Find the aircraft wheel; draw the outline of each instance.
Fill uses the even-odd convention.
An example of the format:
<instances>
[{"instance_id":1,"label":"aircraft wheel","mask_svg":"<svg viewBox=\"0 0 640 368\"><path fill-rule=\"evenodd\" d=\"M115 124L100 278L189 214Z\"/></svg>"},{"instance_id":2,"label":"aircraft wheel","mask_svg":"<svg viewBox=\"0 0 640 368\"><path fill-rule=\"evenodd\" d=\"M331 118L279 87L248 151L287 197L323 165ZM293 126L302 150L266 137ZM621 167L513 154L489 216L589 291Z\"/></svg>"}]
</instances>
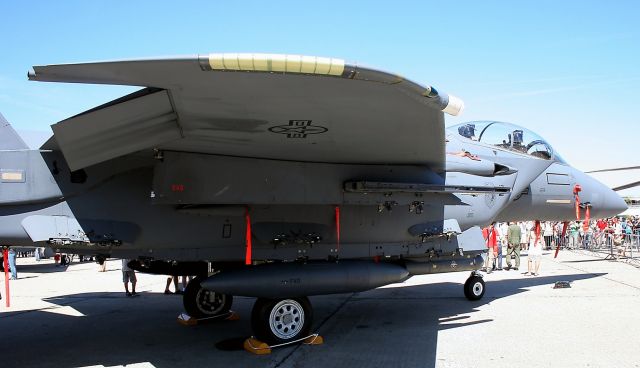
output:
<instances>
[{"instance_id":1,"label":"aircraft wheel","mask_svg":"<svg viewBox=\"0 0 640 368\"><path fill-rule=\"evenodd\" d=\"M467 299L474 301L474 300L478 300L482 298L485 292L485 283L482 277L475 275L471 275L466 281L464 285L464 293Z\"/></svg>"},{"instance_id":2,"label":"aircraft wheel","mask_svg":"<svg viewBox=\"0 0 640 368\"><path fill-rule=\"evenodd\" d=\"M183 296L183 304L186 312L192 317L197 318L212 317L228 313L233 302L233 296L231 295L223 294L208 290L201 287L201 277L196 277L188 283Z\"/></svg>"},{"instance_id":3,"label":"aircraft wheel","mask_svg":"<svg viewBox=\"0 0 640 368\"><path fill-rule=\"evenodd\" d=\"M270 299L260 298L256 300L252 312L252 326L255 336L260 340L272 345L290 342L308 336L310 332L313 316L313 310L308 298L304 297L299 298L281 299Z\"/></svg>"}]
</instances>

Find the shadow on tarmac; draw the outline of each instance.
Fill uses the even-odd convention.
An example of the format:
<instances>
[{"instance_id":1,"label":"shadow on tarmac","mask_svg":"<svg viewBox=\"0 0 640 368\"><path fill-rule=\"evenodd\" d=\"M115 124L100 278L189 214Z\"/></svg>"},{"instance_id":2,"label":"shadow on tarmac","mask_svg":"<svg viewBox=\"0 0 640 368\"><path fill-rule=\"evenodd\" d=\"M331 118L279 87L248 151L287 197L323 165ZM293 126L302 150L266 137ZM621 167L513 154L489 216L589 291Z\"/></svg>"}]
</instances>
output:
<instances>
[{"instance_id":1,"label":"shadow on tarmac","mask_svg":"<svg viewBox=\"0 0 640 368\"><path fill-rule=\"evenodd\" d=\"M65 272L69 266L61 266L50 263L35 263L33 264L18 264L17 267L18 272L37 273L44 273Z\"/></svg>"},{"instance_id":2,"label":"shadow on tarmac","mask_svg":"<svg viewBox=\"0 0 640 368\"><path fill-rule=\"evenodd\" d=\"M560 263L580 263L599 262L615 262L615 260L611 260L602 258L600 259L595 259L581 260L563 261Z\"/></svg>"},{"instance_id":3,"label":"shadow on tarmac","mask_svg":"<svg viewBox=\"0 0 640 368\"><path fill-rule=\"evenodd\" d=\"M18 273L24 272L27 273L37 273L42 274L60 272L84 272L87 270L81 268L68 270L70 265L75 265L94 264L97 271L99 266L96 262L92 261L85 261L81 262L75 261L71 263L64 266L57 265L53 263L44 263L22 264L18 264L17 267ZM108 269L104 272L109 272L116 271L120 272L122 270L118 269Z\"/></svg>"},{"instance_id":4,"label":"shadow on tarmac","mask_svg":"<svg viewBox=\"0 0 640 368\"><path fill-rule=\"evenodd\" d=\"M438 331L486 323L492 320L469 320L479 307L498 299L526 292L527 288L544 285L551 287L557 281L577 281L602 276L602 274L566 275L487 281L487 292L482 300L470 302L463 296L462 284L449 282L384 288L361 293L311 297L315 310L314 329L324 337L326 344L318 346L297 346L278 349L268 356L257 356L235 349L241 338L250 336L250 314L253 298L235 297L233 309L241 315L241 321L219 321L197 326L186 327L178 324L175 319L182 310L182 299L158 293L144 293L138 298L125 297L123 293L89 293L68 295L46 299L51 303L72 308L83 316L62 315L51 309L1 314L4 336L3 349L9 353L8 367L60 367L102 365L106 367L149 362L155 367L206 366L303 366L307 367L392 366L397 367L408 366L435 367ZM462 282L467 276L460 274Z\"/></svg>"}]
</instances>

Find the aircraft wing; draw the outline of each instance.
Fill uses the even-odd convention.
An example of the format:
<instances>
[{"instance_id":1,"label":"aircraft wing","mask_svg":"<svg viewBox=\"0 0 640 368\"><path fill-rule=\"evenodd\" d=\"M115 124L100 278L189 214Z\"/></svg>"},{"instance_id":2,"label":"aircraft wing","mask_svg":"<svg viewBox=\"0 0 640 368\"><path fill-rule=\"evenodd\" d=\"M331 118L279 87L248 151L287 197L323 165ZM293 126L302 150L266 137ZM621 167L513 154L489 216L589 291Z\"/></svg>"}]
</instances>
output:
<instances>
[{"instance_id":1,"label":"aircraft wing","mask_svg":"<svg viewBox=\"0 0 640 368\"><path fill-rule=\"evenodd\" d=\"M154 148L158 149L309 162L375 164L408 164L427 165L435 169L443 168L445 159L444 112L456 115L464 108L461 100L386 72L347 63L338 59L289 55L261 54L207 54L188 57L37 66L29 74L29 79L39 81L129 85L146 87L139 91L60 122L52 126L56 140L71 169L75 170L141 150Z\"/></svg>"}]
</instances>

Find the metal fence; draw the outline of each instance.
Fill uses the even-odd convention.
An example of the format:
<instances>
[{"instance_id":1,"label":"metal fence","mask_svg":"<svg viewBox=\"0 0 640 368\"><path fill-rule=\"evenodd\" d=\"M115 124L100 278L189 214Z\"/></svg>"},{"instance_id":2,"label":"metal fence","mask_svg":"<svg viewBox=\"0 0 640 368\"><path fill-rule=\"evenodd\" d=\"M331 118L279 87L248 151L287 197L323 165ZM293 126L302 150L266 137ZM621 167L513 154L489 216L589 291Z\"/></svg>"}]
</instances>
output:
<instances>
[{"instance_id":1,"label":"metal fence","mask_svg":"<svg viewBox=\"0 0 640 368\"><path fill-rule=\"evenodd\" d=\"M577 235L577 237L568 235L563 239L557 238L555 243L560 242L561 248L579 250L584 250L596 255L604 257L606 259L627 261L640 267L640 233L618 235L606 232L597 232L592 234Z\"/></svg>"}]
</instances>

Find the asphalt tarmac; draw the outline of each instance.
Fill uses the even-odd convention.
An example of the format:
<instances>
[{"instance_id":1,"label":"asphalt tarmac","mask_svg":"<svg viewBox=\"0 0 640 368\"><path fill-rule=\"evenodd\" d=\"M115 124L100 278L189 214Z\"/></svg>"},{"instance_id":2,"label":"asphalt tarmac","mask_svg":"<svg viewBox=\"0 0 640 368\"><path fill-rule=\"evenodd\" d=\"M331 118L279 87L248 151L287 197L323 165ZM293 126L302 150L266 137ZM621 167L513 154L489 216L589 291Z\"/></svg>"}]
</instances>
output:
<instances>
[{"instance_id":1,"label":"asphalt tarmac","mask_svg":"<svg viewBox=\"0 0 640 368\"><path fill-rule=\"evenodd\" d=\"M283 347L266 356L256 356L241 350L241 342L251 334L249 320L253 298L235 297L233 309L242 317L237 321L220 321L189 327L178 324L176 320L182 309L181 295L163 295L166 277L138 274L138 297L125 297L119 260L108 261L107 272L99 273L96 263L73 263L67 268L55 267L52 260L36 261L18 257L19 280L11 281L11 309L0 301L1 367L203 367L492 367L640 367L640 269L631 264L604 260L582 253L562 251L555 261L550 253L543 256L540 277L524 276L526 256L519 271L500 271L486 276L487 292L482 300L473 303L464 298L462 284L467 277L467 272L415 277L406 282L362 293L311 297L315 309L314 328L326 340L324 345ZM556 281L571 281L571 288L553 289ZM0 282L4 299L4 280Z\"/></svg>"}]
</instances>

